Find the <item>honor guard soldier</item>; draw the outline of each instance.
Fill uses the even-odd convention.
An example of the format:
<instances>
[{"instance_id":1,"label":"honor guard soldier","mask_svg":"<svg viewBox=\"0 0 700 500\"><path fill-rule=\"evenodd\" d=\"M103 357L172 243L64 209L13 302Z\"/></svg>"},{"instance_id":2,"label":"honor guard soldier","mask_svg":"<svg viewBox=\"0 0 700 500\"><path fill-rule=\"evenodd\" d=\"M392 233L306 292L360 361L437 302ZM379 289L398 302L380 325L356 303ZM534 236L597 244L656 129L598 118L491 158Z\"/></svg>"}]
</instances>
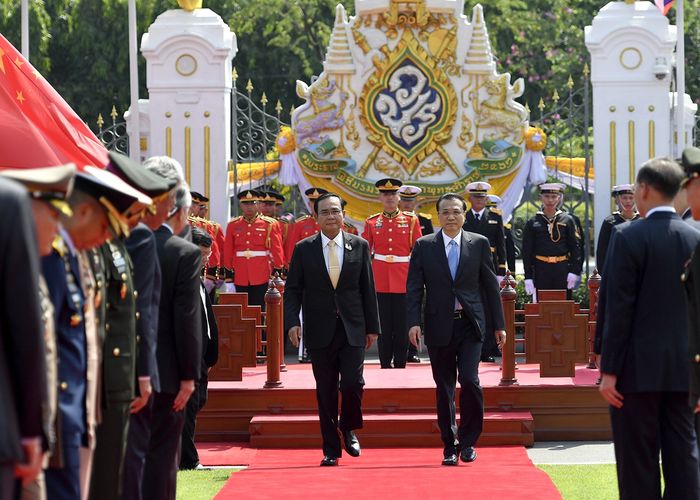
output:
<instances>
[{"instance_id":1,"label":"honor guard soldier","mask_svg":"<svg viewBox=\"0 0 700 500\"><path fill-rule=\"evenodd\" d=\"M379 198L383 206L383 211L372 215L366 219L362 236L368 241L373 257L372 265L378 301L382 334L378 344L380 363L382 368L392 368L392 359L394 368L405 368L407 356L408 342L406 319L406 281L411 250L415 241L422 236L419 220L415 213L399 211L399 196L398 191L402 184L400 180L389 178L378 180L375 184L380 193Z\"/></svg>"},{"instance_id":2,"label":"honor guard soldier","mask_svg":"<svg viewBox=\"0 0 700 500\"><path fill-rule=\"evenodd\" d=\"M422 235L432 234L434 231L430 214L420 213L415 212L418 199L418 195L422 192L422 189L416 186L404 184L398 189L399 197L399 210L416 213L421 229ZM420 363L421 359L418 356L418 350L413 344L409 342L407 360L410 363Z\"/></svg>"},{"instance_id":3,"label":"honor guard soldier","mask_svg":"<svg viewBox=\"0 0 700 500\"><path fill-rule=\"evenodd\" d=\"M259 190L261 197L259 204L259 209L262 215L275 219L277 223L282 239L283 248L286 248L286 242L288 237L291 224L288 220L278 216L278 207L281 207L285 200L284 196L272 187L268 186ZM285 255L285 265L287 259Z\"/></svg>"},{"instance_id":4,"label":"honor guard soldier","mask_svg":"<svg viewBox=\"0 0 700 500\"><path fill-rule=\"evenodd\" d=\"M522 254L525 276L525 290L530 295L534 295L536 290L568 290L567 295L570 299L570 290L574 288L579 277L576 273L580 265L580 237L574 220L571 215L558 209L565 185L558 183L546 183L539 186L542 209L526 222L524 229Z\"/></svg>"},{"instance_id":5,"label":"honor guard soldier","mask_svg":"<svg viewBox=\"0 0 700 500\"><path fill-rule=\"evenodd\" d=\"M226 272L223 266L223 251L225 240L224 232L220 224L208 219L208 208L209 198L195 191L190 191L192 198L189 221L193 227L198 227L206 231L211 237L213 241L211 249L212 253L206 271L206 278L219 283L225 278Z\"/></svg>"},{"instance_id":6,"label":"honor guard soldier","mask_svg":"<svg viewBox=\"0 0 700 500\"><path fill-rule=\"evenodd\" d=\"M252 190L243 190L237 195L243 215L232 219L227 225L224 249L224 266L234 271L234 283L237 291L248 293L249 304L258 305L264 308L264 298L270 276L275 269L281 271L284 264L284 256L280 232L276 220L258 213L257 205L260 195L258 191Z\"/></svg>"},{"instance_id":7,"label":"honor guard soldier","mask_svg":"<svg viewBox=\"0 0 700 500\"><path fill-rule=\"evenodd\" d=\"M323 194L327 193L327 190L313 187L306 190L305 194L309 201L311 215L305 214L298 217L291 228L286 244L285 251L287 266L291 259L296 243L309 236L315 235L320 229L316 221L316 215L313 206L314 201Z\"/></svg>"},{"instance_id":8,"label":"honor guard soldier","mask_svg":"<svg viewBox=\"0 0 700 500\"><path fill-rule=\"evenodd\" d=\"M510 220L512 220L512 214L509 220L509 222L504 221L503 226L506 251L506 258L507 268L514 276L515 272L516 250L512 230L512 224ZM494 194L488 194L486 207L498 209L502 217L502 214L499 207L503 200L498 196Z\"/></svg>"},{"instance_id":9,"label":"honor guard soldier","mask_svg":"<svg viewBox=\"0 0 700 500\"><path fill-rule=\"evenodd\" d=\"M638 219L639 215L636 210L634 198L634 184L623 184L614 186L611 193L619 209L604 219L599 232L596 250L596 265L598 272L602 274L606 255L613 227L622 223Z\"/></svg>"},{"instance_id":10,"label":"honor guard soldier","mask_svg":"<svg viewBox=\"0 0 700 500\"><path fill-rule=\"evenodd\" d=\"M500 210L486 207L488 199L487 194L491 188L491 184L478 180L467 185L468 197L471 207L466 214L463 229L467 231L483 235L488 238L493 259L494 267L499 282L505 274L507 265L506 260L505 241L502 218Z\"/></svg>"}]
</instances>

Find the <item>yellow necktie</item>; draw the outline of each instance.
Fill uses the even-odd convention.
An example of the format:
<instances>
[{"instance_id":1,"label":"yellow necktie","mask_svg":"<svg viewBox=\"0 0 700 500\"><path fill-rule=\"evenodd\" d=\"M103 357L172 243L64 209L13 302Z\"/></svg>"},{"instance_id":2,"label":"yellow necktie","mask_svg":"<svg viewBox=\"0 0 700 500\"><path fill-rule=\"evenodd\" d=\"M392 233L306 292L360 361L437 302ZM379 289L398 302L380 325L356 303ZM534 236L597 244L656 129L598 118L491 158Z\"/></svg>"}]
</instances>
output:
<instances>
[{"instance_id":1,"label":"yellow necktie","mask_svg":"<svg viewBox=\"0 0 700 500\"><path fill-rule=\"evenodd\" d=\"M335 289L339 280L340 272L340 267L337 255L335 250L336 244L334 240L330 240L328 244L328 250L329 276L332 284Z\"/></svg>"}]
</instances>

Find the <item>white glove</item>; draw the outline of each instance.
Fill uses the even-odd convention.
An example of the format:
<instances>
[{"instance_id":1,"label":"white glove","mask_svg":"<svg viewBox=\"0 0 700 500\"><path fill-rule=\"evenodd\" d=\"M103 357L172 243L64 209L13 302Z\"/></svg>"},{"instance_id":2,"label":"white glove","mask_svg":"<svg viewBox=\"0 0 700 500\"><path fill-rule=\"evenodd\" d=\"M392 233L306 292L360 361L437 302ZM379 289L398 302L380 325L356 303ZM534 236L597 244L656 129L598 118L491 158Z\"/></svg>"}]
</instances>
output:
<instances>
[{"instance_id":1,"label":"white glove","mask_svg":"<svg viewBox=\"0 0 700 500\"><path fill-rule=\"evenodd\" d=\"M497 275L496 277L497 279L497 283L498 281L499 287L500 287L504 278L504 276Z\"/></svg>"},{"instance_id":2,"label":"white glove","mask_svg":"<svg viewBox=\"0 0 700 500\"><path fill-rule=\"evenodd\" d=\"M532 295L535 293L536 289L534 283L532 279L526 279L524 283L525 283L525 290L528 295Z\"/></svg>"},{"instance_id":3,"label":"white glove","mask_svg":"<svg viewBox=\"0 0 700 500\"><path fill-rule=\"evenodd\" d=\"M232 293L236 291L235 286L233 283L225 283L225 292Z\"/></svg>"},{"instance_id":4,"label":"white glove","mask_svg":"<svg viewBox=\"0 0 700 500\"><path fill-rule=\"evenodd\" d=\"M572 273L568 273L567 276L567 288L571 290L575 288L577 282L580 278L580 276Z\"/></svg>"}]
</instances>

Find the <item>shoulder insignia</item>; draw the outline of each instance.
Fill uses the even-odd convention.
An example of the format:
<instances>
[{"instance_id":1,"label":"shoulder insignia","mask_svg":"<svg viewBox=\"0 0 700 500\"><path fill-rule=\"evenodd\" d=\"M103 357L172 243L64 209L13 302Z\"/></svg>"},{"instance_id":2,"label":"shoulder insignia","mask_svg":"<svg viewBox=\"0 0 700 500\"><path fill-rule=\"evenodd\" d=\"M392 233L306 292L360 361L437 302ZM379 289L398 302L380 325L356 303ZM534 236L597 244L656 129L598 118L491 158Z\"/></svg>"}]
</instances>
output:
<instances>
[{"instance_id":1,"label":"shoulder insignia","mask_svg":"<svg viewBox=\"0 0 700 500\"><path fill-rule=\"evenodd\" d=\"M432 220L432 215L427 213L418 213L418 215L425 218L425 219Z\"/></svg>"},{"instance_id":2,"label":"shoulder insignia","mask_svg":"<svg viewBox=\"0 0 700 500\"><path fill-rule=\"evenodd\" d=\"M415 212L411 211L402 211L401 213L407 216L412 217L417 217L417 214Z\"/></svg>"},{"instance_id":3,"label":"shoulder insignia","mask_svg":"<svg viewBox=\"0 0 700 500\"><path fill-rule=\"evenodd\" d=\"M379 212L372 214L365 219L368 220L375 218L380 215L381 215L382 212Z\"/></svg>"},{"instance_id":4,"label":"shoulder insignia","mask_svg":"<svg viewBox=\"0 0 700 500\"><path fill-rule=\"evenodd\" d=\"M57 235L54 239L52 243L52 247L57 254L62 257L66 254L67 250L66 244L65 243L61 236Z\"/></svg>"},{"instance_id":5,"label":"shoulder insignia","mask_svg":"<svg viewBox=\"0 0 700 500\"><path fill-rule=\"evenodd\" d=\"M490 207L489 210L489 211L498 215L502 216L502 210L498 208L494 207Z\"/></svg>"},{"instance_id":6,"label":"shoulder insignia","mask_svg":"<svg viewBox=\"0 0 700 500\"><path fill-rule=\"evenodd\" d=\"M260 219L271 224L274 224L276 221L276 219L263 215L259 215Z\"/></svg>"},{"instance_id":7,"label":"shoulder insignia","mask_svg":"<svg viewBox=\"0 0 700 500\"><path fill-rule=\"evenodd\" d=\"M297 218L295 222L298 222L303 221L311 217L307 214L303 214Z\"/></svg>"},{"instance_id":8,"label":"shoulder insignia","mask_svg":"<svg viewBox=\"0 0 700 500\"><path fill-rule=\"evenodd\" d=\"M236 222L242 219L242 216L238 216L236 217L235 217L229 220L229 223Z\"/></svg>"},{"instance_id":9,"label":"shoulder insignia","mask_svg":"<svg viewBox=\"0 0 700 500\"><path fill-rule=\"evenodd\" d=\"M504 223L504 228L506 229L510 229L512 228L512 224L510 223L506 223L505 225Z\"/></svg>"}]
</instances>

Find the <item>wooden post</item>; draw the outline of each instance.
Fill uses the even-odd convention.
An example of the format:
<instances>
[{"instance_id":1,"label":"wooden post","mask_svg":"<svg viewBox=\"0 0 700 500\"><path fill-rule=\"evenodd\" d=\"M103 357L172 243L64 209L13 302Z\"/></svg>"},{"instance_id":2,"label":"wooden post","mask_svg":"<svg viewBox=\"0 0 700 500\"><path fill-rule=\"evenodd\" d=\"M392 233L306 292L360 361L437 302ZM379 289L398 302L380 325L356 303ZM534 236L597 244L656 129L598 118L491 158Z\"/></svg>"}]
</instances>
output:
<instances>
[{"instance_id":1,"label":"wooden post","mask_svg":"<svg viewBox=\"0 0 700 500\"><path fill-rule=\"evenodd\" d=\"M518 384L515 374L515 306L516 293L515 288L516 283L514 278L511 276L510 271L506 271L506 275L501 283L502 289L500 293L505 321L505 329L507 336L505 344L502 351L502 377L499 385L503 386L516 385Z\"/></svg>"},{"instance_id":2,"label":"wooden post","mask_svg":"<svg viewBox=\"0 0 700 500\"><path fill-rule=\"evenodd\" d=\"M282 331L283 327L281 306L282 302L282 296L275 286L274 282L270 279L269 287L265 296L266 311L267 349L267 380L264 385L264 388L282 387L282 383L280 379L280 344Z\"/></svg>"},{"instance_id":3,"label":"wooden post","mask_svg":"<svg viewBox=\"0 0 700 500\"><path fill-rule=\"evenodd\" d=\"M589 360L587 368L592 369L597 368L596 363L596 356L594 352L594 346L596 330L599 289L600 288L601 278L596 268L588 279L589 299L589 337L590 341L589 346Z\"/></svg>"},{"instance_id":4,"label":"wooden post","mask_svg":"<svg viewBox=\"0 0 700 500\"><path fill-rule=\"evenodd\" d=\"M275 272L273 281L275 288L279 291L281 298L280 308L281 312L281 319L280 319L282 326L281 325L280 348L280 372L286 372L287 370L285 359L285 349L284 349L286 332L284 330L284 301L283 297L284 295L285 281L281 277L278 272Z\"/></svg>"}]
</instances>

